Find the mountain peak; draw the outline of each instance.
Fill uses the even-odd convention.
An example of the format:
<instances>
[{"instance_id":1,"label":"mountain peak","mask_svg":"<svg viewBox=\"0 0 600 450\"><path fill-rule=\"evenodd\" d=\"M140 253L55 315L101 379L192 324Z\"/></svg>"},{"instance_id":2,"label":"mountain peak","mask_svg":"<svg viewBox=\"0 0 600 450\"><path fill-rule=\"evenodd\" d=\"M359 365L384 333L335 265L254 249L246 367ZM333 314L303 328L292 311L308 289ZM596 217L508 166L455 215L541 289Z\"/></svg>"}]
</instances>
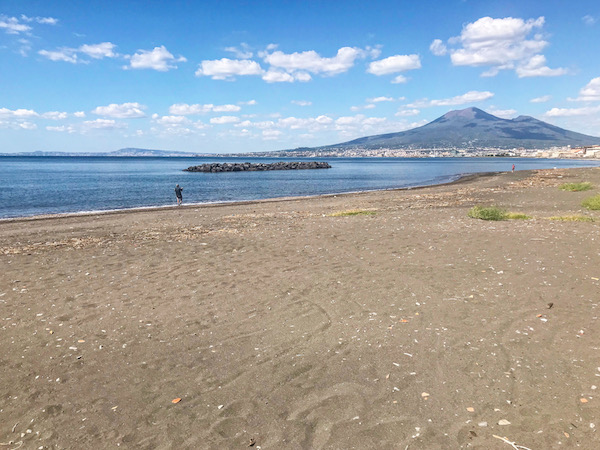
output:
<instances>
[{"instance_id":1,"label":"mountain peak","mask_svg":"<svg viewBox=\"0 0 600 450\"><path fill-rule=\"evenodd\" d=\"M498 118L478 108L474 107L470 107L465 109L457 110L452 110L445 114L441 118L448 120L456 119L469 120L477 119L490 120L494 120Z\"/></svg>"}]
</instances>

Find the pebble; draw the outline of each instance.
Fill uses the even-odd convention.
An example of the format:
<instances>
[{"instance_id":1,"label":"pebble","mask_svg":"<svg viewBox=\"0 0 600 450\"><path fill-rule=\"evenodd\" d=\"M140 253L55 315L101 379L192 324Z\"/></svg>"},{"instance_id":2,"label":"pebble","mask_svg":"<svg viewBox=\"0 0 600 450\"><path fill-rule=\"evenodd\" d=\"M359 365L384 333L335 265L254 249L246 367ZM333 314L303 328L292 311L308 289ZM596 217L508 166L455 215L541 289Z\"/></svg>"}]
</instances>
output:
<instances>
[{"instance_id":1,"label":"pebble","mask_svg":"<svg viewBox=\"0 0 600 450\"><path fill-rule=\"evenodd\" d=\"M478 425L480 427L487 427L488 425L488 423L484 421L485 422L479 422Z\"/></svg>"},{"instance_id":2,"label":"pebble","mask_svg":"<svg viewBox=\"0 0 600 450\"><path fill-rule=\"evenodd\" d=\"M501 419L498 423L498 425L504 426L505 425L509 425L512 423L510 422L509 421L505 419Z\"/></svg>"}]
</instances>

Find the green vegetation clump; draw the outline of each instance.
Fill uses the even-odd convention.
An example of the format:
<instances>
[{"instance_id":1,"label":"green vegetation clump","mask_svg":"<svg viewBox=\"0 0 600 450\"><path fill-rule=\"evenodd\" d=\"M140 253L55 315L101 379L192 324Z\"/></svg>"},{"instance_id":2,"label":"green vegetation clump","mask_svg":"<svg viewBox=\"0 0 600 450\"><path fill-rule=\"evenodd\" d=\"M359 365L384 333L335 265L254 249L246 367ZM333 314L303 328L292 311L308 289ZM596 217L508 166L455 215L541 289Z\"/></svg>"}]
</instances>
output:
<instances>
[{"instance_id":1,"label":"green vegetation clump","mask_svg":"<svg viewBox=\"0 0 600 450\"><path fill-rule=\"evenodd\" d=\"M517 220L528 220L532 218L532 217L522 213L518 213L508 212L505 217L506 219Z\"/></svg>"},{"instance_id":2,"label":"green vegetation clump","mask_svg":"<svg viewBox=\"0 0 600 450\"><path fill-rule=\"evenodd\" d=\"M566 191L575 192L586 191L592 189L593 185L589 182L581 182L577 183L565 183L559 186L560 189Z\"/></svg>"},{"instance_id":3,"label":"green vegetation clump","mask_svg":"<svg viewBox=\"0 0 600 450\"><path fill-rule=\"evenodd\" d=\"M594 219L592 217L577 215L573 215L569 216L557 216L549 217L548 220L560 221L579 222L594 222Z\"/></svg>"},{"instance_id":4,"label":"green vegetation clump","mask_svg":"<svg viewBox=\"0 0 600 450\"><path fill-rule=\"evenodd\" d=\"M340 211L329 214L329 216L334 217L352 216L363 215L375 215L377 211L371 210L360 210L356 209L358 210L350 210Z\"/></svg>"},{"instance_id":5,"label":"green vegetation clump","mask_svg":"<svg viewBox=\"0 0 600 450\"><path fill-rule=\"evenodd\" d=\"M502 209L495 206L486 207L478 206L474 206L468 213L468 217L484 220L498 221L506 219L506 211Z\"/></svg>"},{"instance_id":6,"label":"green vegetation clump","mask_svg":"<svg viewBox=\"0 0 600 450\"><path fill-rule=\"evenodd\" d=\"M600 210L600 194L597 195L592 197L586 198L588 199L583 200L582 205L584 207L591 210Z\"/></svg>"}]
</instances>

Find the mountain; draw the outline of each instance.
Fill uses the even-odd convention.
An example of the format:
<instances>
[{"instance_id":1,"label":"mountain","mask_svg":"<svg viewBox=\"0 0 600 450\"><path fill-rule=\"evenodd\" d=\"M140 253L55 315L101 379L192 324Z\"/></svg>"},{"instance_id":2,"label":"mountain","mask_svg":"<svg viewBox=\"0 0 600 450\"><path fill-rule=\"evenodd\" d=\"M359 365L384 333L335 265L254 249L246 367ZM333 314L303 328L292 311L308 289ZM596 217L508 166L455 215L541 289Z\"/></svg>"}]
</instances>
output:
<instances>
[{"instance_id":1,"label":"mountain","mask_svg":"<svg viewBox=\"0 0 600 450\"><path fill-rule=\"evenodd\" d=\"M387 148L391 149L440 148L493 148L506 149L517 148L542 149L569 145L573 147L600 144L600 137L589 136L560 128L528 116L520 116L514 119L502 119L477 108L472 107L461 110L451 111L423 126L406 131L365 137L342 143L318 148L322 149L350 149L357 148L368 149Z\"/></svg>"},{"instance_id":2,"label":"mountain","mask_svg":"<svg viewBox=\"0 0 600 450\"><path fill-rule=\"evenodd\" d=\"M33 156L58 157L56 156L71 157L75 156L78 157L189 157L200 156L200 155L192 153L177 151L144 149L138 148L123 148L118 150L109 152L97 152L93 153L73 152L41 151L13 153L0 153L0 156Z\"/></svg>"}]
</instances>

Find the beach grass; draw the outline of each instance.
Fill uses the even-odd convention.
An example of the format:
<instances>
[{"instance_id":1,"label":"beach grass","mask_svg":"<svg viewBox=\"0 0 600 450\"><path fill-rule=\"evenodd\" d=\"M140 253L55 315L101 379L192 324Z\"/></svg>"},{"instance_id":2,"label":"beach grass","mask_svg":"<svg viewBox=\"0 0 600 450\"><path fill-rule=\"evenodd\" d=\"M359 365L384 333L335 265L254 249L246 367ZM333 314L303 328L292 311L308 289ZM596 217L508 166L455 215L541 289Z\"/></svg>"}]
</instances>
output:
<instances>
[{"instance_id":1,"label":"beach grass","mask_svg":"<svg viewBox=\"0 0 600 450\"><path fill-rule=\"evenodd\" d=\"M506 212L505 219L514 220L528 220L533 218L523 213Z\"/></svg>"},{"instance_id":2,"label":"beach grass","mask_svg":"<svg viewBox=\"0 0 600 450\"><path fill-rule=\"evenodd\" d=\"M498 221L503 220L527 220L533 218L523 213L519 213L509 212L503 209L496 206L490 206L486 207L480 206L474 206L468 213L468 217L484 220Z\"/></svg>"},{"instance_id":3,"label":"beach grass","mask_svg":"<svg viewBox=\"0 0 600 450\"><path fill-rule=\"evenodd\" d=\"M484 207L482 206L474 206L468 213L468 217L484 220L498 221L505 220L507 212L505 210L495 206Z\"/></svg>"},{"instance_id":4,"label":"beach grass","mask_svg":"<svg viewBox=\"0 0 600 450\"><path fill-rule=\"evenodd\" d=\"M600 210L600 194L587 198L582 201L582 206L588 209L593 210Z\"/></svg>"},{"instance_id":5,"label":"beach grass","mask_svg":"<svg viewBox=\"0 0 600 450\"><path fill-rule=\"evenodd\" d=\"M549 220L559 221L576 222L594 222L594 219L592 217L579 215L569 215L565 216L555 216L547 218Z\"/></svg>"},{"instance_id":6,"label":"beach grass","mask_svg":"<svg viewBox=\"0 0 600 450\"><path fill-rule=\"evenodd\" d=\"M574 192L578 192L585 191L592 189L593 185L589 182L579 182L577 183L565 183L559 186L559 189L566 191Z\"/></svg>"},{"instance_id":7,"label":"beach grass","mask_svg":"<svg viewBox=\"0 0 600 450\"><path fill-rule=\"evenodd\" d=\"M343 217L348 216L369 215L375 215L377 211L371 210L364 210L354 209L356 210L351 210L339 211L329 214L330 217Z\"/></svg>"}]
</instances>

